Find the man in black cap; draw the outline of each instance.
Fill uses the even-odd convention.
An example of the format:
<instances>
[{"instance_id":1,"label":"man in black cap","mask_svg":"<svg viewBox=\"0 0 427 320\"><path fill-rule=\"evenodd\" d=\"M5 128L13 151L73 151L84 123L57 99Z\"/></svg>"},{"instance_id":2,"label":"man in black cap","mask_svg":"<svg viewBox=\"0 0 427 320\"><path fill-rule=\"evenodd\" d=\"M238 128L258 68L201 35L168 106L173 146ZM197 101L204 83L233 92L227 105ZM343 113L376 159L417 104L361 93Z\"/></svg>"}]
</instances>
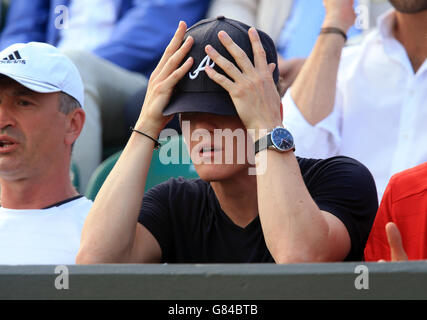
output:
<instances>
[{"instance_id":1,"label":"man in black cap","mask_svg":"<svg viewBox=\"0 0 427 320\"><path fill-rule=\"evenodd\" d=\"M342 157L320 160L296 158L293 152L295 148L291 133L281 126L281 104L276 84L278 80L276 49L271 39L264 33L234 20L219 17L200 22L187 30L185 23L181 22L176 33L151 77L143 107L133 133L120 158L98 194L84 227L77 263L147 263L152 262L185 263L269 262L286 263L355 260L363 259L363 250L378 206L375 185L371 175L365 167L353 159ZM170 179L143 194L153 148L158 146L157 136L175 113L180 113L184 137L189 148L192 161L201 179ZM231 134L233 144L223 144ZM242 161L239 157L243 150L248 152ZM239 139L243 131L244 139Z\"/></svg>"}]
</instances>

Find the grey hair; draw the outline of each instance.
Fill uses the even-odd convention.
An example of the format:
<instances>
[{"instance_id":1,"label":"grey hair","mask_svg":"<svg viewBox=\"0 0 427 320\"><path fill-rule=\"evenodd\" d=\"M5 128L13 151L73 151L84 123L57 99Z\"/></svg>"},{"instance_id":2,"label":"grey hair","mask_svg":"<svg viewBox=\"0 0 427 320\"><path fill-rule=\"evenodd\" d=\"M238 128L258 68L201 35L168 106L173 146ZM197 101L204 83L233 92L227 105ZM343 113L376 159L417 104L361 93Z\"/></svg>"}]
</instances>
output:
<instances>
[{"instance_id":1,"label":"grey hair","mask_svg":"<svg viewBox=\"0 0 427 320\"><path fill-rule=\"evenodd\" d=\"M81 107L80 103L73 97L63 92L60 92L59 97L59 106L58 108L60 112L67 115L68 114L77 109ZM73 151L75 142L71 145L71 152Z\"/></svg>"},{"instance_id":2,"label":"grey hair","mask_svg":"<svg viewBox=\"0 0 427 320\"><path fill-rule=\"evenodd\" d=\"M63 92L60 92L59 101L59 110L61 113L68 114L74 110L80 108L81 108L80 104L76 99L69 95Z\"/></svg>"}]
</instances>

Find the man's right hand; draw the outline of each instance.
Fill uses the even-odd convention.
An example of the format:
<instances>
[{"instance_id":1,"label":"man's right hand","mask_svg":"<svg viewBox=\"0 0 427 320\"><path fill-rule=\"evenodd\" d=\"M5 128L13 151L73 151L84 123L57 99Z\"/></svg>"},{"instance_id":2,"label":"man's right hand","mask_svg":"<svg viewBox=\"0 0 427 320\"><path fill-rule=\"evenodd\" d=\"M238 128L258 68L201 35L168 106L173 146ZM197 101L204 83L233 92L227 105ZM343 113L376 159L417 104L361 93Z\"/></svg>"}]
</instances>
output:
<instances>
[{"instance_id":1,"label":"man's right hand","mask_svg":"<svg viewBox=\"0 0 427 320\"><path fill-rule=\"evenodd\" d=\"M193 63L193 58L189 58L180 66L184 58L190 50L194 41L190 35L183 44L183 41L187 27L185 22L181 21L175 34L165 51L160 61L150 77L144 102L140 115L135 128L140 130L149 135L156 137L160 134L160 132L171 119L173 115L167 117L162 114L163 110L169 102L174 88L178 82L190 69Z\"/></svg>"},{"instance_id":2,"label":"man's right hand","mask_svg":"<svg viewBox=\"0 0 427 320\"><path fill-rule=\"evenodd\" d=\"M353 25L356 18L356 16L353 8L354 0L323 0L326 11L326 14L324 22L322 27L333 27L338 28L345 32Z\"/></svg>"}]
</instances>

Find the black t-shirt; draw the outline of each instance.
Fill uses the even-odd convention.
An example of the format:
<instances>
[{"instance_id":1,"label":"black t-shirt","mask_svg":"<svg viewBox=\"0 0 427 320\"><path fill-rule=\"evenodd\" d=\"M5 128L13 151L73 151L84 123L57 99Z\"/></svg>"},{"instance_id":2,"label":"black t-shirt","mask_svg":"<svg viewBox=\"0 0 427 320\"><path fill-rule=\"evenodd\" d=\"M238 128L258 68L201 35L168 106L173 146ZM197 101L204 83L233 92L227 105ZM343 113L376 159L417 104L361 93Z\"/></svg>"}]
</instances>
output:
<instances>
[{"instance_id":1,"label":"black t-shirt","mask_svg":"<svg viewBox=\"0 0 427 320\"><path fill-rule=\"evenodd\" d=\"M237 226L223 211L210 184L200 179L173 178L152 188L144 196L139 221L152 233L160 245L162 252L162 262L173 263L247 263L274 262L265 242L259 215L244 228ZM351 250L345 261L363 261L363 252L378 206L377 191L371 174L365 166L353 159L345 157L334 157L323 160L297 158L304 181L312 197L320 209L335 215L343 222L349 233L351 241Z\"/></svg>"}]
</instances>

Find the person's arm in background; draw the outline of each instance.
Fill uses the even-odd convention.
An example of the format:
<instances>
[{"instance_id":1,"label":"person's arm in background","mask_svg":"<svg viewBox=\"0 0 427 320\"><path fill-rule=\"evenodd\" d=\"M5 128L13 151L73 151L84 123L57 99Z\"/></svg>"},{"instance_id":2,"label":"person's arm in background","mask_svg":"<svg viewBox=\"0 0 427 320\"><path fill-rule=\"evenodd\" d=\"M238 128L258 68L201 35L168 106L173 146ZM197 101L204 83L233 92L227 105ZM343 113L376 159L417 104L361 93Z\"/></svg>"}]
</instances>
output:
<instances>
[{"instance_id":1,"label":"person's arm in background","mask_svg":"<svg viewBox=\"0 0 427 320\"><path fill-rule=\"evenodd\" d=\"M142 73L148 77L154 69L160 58L169 40L174 34L176 27L180 20L187 22L188 27L205 17L210 0L171 0L165 1L151 0L149 1L138 1L135 6L127 11L117 24L112 32L112 36L109 42L95 49L94 53L102 58L108 60L125 69Z\"/></svg>"},{"instance_id":2,"label":"person's arm in background","mask_svg":"<svg viewBox=\"0 0 427 320\"><path fill-rule=\"evenodd\" d=\"M309 124L314 125L324 119L332 112L335 103L337 75L341 54L345 41L343 35L333 33L319 35L312 52L305 63L295 81L291 87L291 95L293 100L303 116ZM355 20L355 14L353 8L353 0L325 0L326 16L322 27L333 27L341 29L345 34Z\"/></svg>"},{"instance_id":3,"label":"person's arm in background","mask_svg":"<svg viewBox=\"0 0 427 320\"><path fill-rule=\"evenodd\" d=\"M0 50L1 50L15 43L24 43L32 41L46 42L46 28L49 16L50 5L50 1L40 0L34 0L30 1L22 0L13 0L10 1L7 13L5 26L1 34L0 43Z\"/></svg>"},{"instance_id":4,"label":"person's arm in background","mask_svg":"<svg viewBox=\"0 0 427 320\"><path fill-rule=\"evenodd\" d=\"M293 83L297 77L303 66L306 60L305 58L295 58L285 59L278 53L278 66L280 74L279 83L280 81L280 96L283 97L287 90Z\"/></svg>"},{"instance_id":5,"label":"person's arm in background","mask_svg":"<svg viewBox=\"0 0 427 320\"><path fill-rule=\"evenodd\" d=\"M256 26L257 16L257 11L261 0L212 0L206 17L215 17L223 15L223 16L240 21L248 25L252 26Z\"/></svg>"},{"instance_id":6,"label":"person's arm in background","mask_svg":"<svg viewBox=\"0 0 427 320\"><path fill-rule=\"evenodd\" d=\"M271 19L272 10L273 11L278 9L271 7L271 0L267 3L262 0L212 0L206 17L214 17L224 15L225 17L235 19L245 23L250 26L254 26L268 33L273 30L264 30L263 26L268 26L270 21L264 21L267 19ZM305 60L306 59L284 59L278 53L280 77L280 95L283 96L285 92L290 86L295 79ZM288 4L284 5L286 9L280 8L288 13L285 16L287 21L287 19L293 1L287 0ZM285 26L286 21L276 21L276 25ZM269 6L263 11L264 15L261 14L259 10L263 10L262 6ZM279 29L275 25L276 33L279 33ZM277 38L273 34L269 34L273 39Z\"/></svg>"}]
</instances>

